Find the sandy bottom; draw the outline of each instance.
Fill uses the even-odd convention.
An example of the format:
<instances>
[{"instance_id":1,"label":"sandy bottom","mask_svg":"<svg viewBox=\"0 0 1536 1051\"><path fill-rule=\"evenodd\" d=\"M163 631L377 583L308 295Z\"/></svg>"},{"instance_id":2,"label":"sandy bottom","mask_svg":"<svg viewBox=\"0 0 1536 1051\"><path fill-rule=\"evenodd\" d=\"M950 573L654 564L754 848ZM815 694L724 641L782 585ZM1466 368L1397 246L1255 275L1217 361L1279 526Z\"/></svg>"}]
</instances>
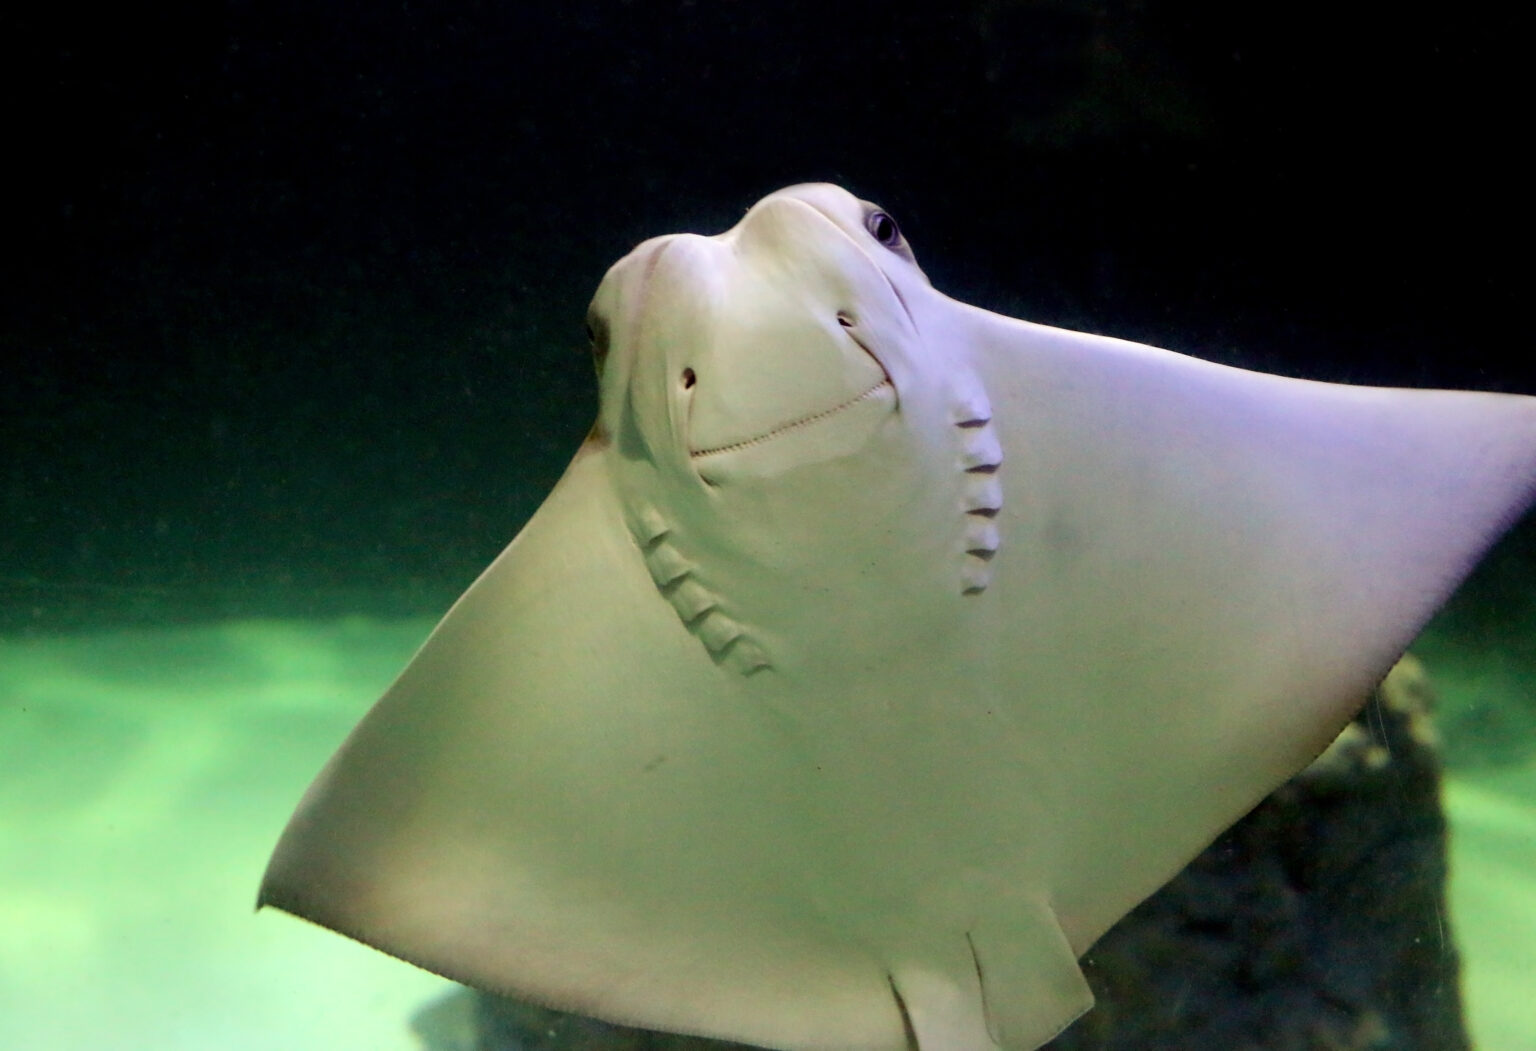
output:
<instances>
[{"instance_id":1,"label":"sandy bottom","mask_svg":"<svg viewBox=\"0 0 1536 1051\"><path fill-rule=\"evenodd\" d=\"M1469 1022L1476 1046L1484 1051L1533 1051L1536 1047L1536 767L1536 763L1473 780L1451 779L1444 796L1452 827L1451 918L1463 956L1463 985Z\"/></svg>"},{"instance_id":2,"label":"sandy bottom","mask_svg":"<svg viewBox=\"0 0 1536 1051\"><path fill-rule=\"evenodd\" d=\"M281 914L252 911L257 882L279 829L314 772L425 635L427 622L382 623L359 619L329 623L251 622L192 629L108 633L52 640L0 641L0 1047L62 1051L273 1051L417 1051L408 1019L449 985L416 969ZM1536 1042L1536 773L1536 766L1451 783L1447 800L1454 828L1453 921L1464 953L1471 1024L1482 1051L1532 1051Z\"/></svg>"}]
</instances>

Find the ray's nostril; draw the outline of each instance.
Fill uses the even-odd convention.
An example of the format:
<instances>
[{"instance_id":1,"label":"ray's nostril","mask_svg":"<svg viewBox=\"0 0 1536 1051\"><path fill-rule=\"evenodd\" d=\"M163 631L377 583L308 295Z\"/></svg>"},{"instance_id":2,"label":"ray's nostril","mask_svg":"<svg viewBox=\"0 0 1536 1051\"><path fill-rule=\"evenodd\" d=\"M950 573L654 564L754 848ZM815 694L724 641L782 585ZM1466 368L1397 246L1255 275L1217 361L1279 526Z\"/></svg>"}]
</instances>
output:
<instances>
[{"instance_id":1,"label":"ray's nostril","mask_svg":"<svg viewBox=\"0 0 1536 1051\"><path fill-rule=\"evenodd\" d=\"M848 313L840 311L837 315L837 319L840 325L845 328L850 328L854 326L854 319Z\"/></svg>"},{"instance_id":2,"label":"ray's nostril","mask_svg":"<svg viewBox=\"0 0 1536 1051\"><path fill-rule=\"evenodd\" d=\"M691 367L686 367L682 372L681 379L682 385L685 390L693 388L696 382L696 375L694 371Z\"/></svg>"}]
</instances>

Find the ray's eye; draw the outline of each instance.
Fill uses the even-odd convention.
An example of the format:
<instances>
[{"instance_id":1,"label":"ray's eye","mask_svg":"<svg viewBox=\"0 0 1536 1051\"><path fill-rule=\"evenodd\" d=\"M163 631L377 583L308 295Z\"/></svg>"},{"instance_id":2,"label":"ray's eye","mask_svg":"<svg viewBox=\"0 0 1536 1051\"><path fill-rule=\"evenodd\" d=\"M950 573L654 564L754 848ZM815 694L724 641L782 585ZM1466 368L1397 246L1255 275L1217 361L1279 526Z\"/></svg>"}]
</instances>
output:
<instances>
[{"instance_id":1,"label":"ray's eye","mask_svg":"<svg viewBox=\"0 0 1536 1051\"><path fill-rule=\"evenodd\" d=\"M897 223L887 212L876 210L869 213L866 219L866 227L870 234L885 247L894 249L900 245L902 237Z\"/></svg>"}]
</instances>

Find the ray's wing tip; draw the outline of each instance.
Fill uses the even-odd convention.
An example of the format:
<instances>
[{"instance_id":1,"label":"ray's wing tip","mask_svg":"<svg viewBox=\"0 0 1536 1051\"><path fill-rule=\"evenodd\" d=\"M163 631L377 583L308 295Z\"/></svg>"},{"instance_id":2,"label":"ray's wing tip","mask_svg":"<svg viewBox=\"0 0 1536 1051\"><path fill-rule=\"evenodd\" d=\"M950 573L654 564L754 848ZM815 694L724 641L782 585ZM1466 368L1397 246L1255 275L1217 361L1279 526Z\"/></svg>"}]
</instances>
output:
<instances>
[{"instance_id":1,"label":"ray's wing tip","mask_svg":"<svg viewBox=\"0 0 1536 1051\"><path fill-rule=\"evenodd\" d=\"M273 873L271 865L264 874L256 892L254 908L258 912L264 909L273 909L297 916L302 916L296 897Z\"/></svg>"}]
</instances>

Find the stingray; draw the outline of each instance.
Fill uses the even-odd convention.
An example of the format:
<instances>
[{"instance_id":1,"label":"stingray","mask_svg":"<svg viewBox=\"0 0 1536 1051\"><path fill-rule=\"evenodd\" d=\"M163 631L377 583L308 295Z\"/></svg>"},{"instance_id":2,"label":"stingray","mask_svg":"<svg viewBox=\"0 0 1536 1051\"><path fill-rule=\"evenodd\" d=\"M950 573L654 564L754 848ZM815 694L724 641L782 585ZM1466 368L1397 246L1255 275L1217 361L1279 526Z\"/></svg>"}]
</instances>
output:
<instances>
[{"instance_id":1,"label":"stingray","mask_svg":"<svg viewBox=\"0 0 1536 1051\"><path fill-rule=\"evenodd\" d=\"M512 543L462 596L305 794L272 856L259 899L457 981L612 1021L781 1048L953 1051L1036 1048L1092 1005L1078 959L1106 929L1333 739L1408 643L1536 492L1536 399L1506 394L1351 387L1259 374L1133 343L1015 320L952 300L931 288L892 216L832 185L799 185L767 196L720 236L674 235L645 241L608 270L587 316L601 387L598 419L554 490Z\"/></svg>"}]
</instances>

